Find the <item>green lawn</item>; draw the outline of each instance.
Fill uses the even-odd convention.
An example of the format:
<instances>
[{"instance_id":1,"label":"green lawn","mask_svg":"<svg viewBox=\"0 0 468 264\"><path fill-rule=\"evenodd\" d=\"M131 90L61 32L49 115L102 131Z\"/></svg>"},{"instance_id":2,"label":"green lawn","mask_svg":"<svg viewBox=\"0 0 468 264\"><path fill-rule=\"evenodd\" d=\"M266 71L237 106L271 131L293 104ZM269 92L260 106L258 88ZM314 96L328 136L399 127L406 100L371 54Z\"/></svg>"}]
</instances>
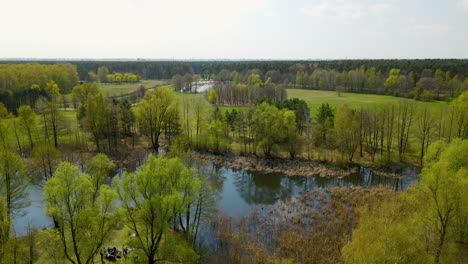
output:
<instances>
[{"instance_id":1,"label":"green lawn","mask_svg":"<svg viewBox=\"0 0 468 264\"><path fill-rule=\"evenodd\" d=\"M343 104L346 104L352 108L367 107L375 107L390 103L395 103L403 99L403 98L381 95L347 93L343 93L339 97L336 92L332 91L307 90L301 89L287 89L288 98L298 98L306 101L313 112L323 103L328 103L332 106L337 107ZM448 103L439 101L433 102L427 102L415 101L418 106L428 105L435 108L442 107Z\"/></svg>"}]
</instances>

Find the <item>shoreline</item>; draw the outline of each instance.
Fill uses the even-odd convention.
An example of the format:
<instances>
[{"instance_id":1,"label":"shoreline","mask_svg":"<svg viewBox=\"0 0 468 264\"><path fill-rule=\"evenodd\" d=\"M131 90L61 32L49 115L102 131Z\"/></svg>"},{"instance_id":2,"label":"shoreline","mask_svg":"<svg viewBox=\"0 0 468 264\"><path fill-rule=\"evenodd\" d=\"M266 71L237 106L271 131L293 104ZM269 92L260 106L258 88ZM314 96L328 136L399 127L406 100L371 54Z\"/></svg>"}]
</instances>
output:
<instances>
[{"instance_id":1,"label":"shoreline","mask_svg":"<svg viewBox=\"0 0 468 264\"><path fill-rule=\"evenodd\" d=\"M334 177L343 178L357 171L356 165L348 169L344 169L335 165L324 164L317 161L312 160L294 159L294 160L275 157L260 157L251 155L245 156L241 156L233 153L229 153L222 155L218 155L210 153L204 152L203 153L197 152L200 158L212 162L216 165L229 167L229 168L238 170L243 169L249 171L260 172L268 174L271 173L282 173L288 176L311 177L319 176L322 177Z\"/></svg>"}]
</instances>

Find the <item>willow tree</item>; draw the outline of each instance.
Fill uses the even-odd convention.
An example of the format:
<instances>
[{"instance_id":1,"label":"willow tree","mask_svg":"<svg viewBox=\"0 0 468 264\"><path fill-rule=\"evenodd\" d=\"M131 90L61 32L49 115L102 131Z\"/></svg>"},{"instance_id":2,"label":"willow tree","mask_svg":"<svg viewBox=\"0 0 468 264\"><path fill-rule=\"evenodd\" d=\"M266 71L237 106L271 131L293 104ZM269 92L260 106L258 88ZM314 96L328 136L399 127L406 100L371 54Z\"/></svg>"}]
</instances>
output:
<instances>
[{"instance_id":1,"label":"willow tree","mask_svg":"<svg viewBox=\"0 0 468 264\"><path fill-rule=\"evenodd\" d=\"M85 166L91 178L93 193L93 202L98 198L98 194L100 187L104 182L112 173L115 169L115 165L108 157L108 156L102 153L99 153L88 161Z\"/></svg>"},{"instance_id":2,"label":"willow tree","mask_svg":"<svg viewBox=\"0 0 468 264\"><path fill-rule=\"evenodd\" d=\"M163 260L178 262L189 259L195 259L196 255L185 241L178 240L178 236L170 228L177 219L177 215L183 214L196 198L201 188L201 181L195 176L196 170L184 166L182 162L177 158L168 159L161 156L157 158L150 154L146 163L141 166L137 172L125 174L121 180L114 178L113 184L118 192L124 223L137 235L129 241L131 246L142 250L147 259L148 263L152 264Z\"/></svg>"},{"instance_id":3,"label":"willow tree","mask_svg":"<svg viewBox=\"0 0 468 264\"><path fill-rule=\"evenodd\" d=\"M113 229L115 221L115 205L116 193L108 185L100 185L97 201L93 201L93 185L90 176L79 172L77 167L69 163L63 162L59 166L51 179L48 180L44 188L44 199L46 203L47 214L52 217L57 223L56 231L62 243L64 254L69 262L76 264L92 263L103 244L109 237L110 231Z\"/></svg>"},{"instance_id":4,"label":"willow tree","mask_svg":"<svg viewBox=\"0 0 468 264\"><path fill-rule=\"evenodd\" d=\"M160 137L165 130L169 123L174 122L174 116L178 116L179 112L176 98L173 93L166 87L159 87L154 90L146 93L142 101L135 107L136 121L142 134L150 138L154 150L158 149L160 145Z\"/></svg>"},{"instance_id":5,"label":"willow tree","mask_svg":"<svg viewBox=\"0 0 468 264\"><path fill-rule=\"evenodd\" d=\"M427 235L429 243L428 248L433 255L436 263L445 262L450 259L454 241L458 241L464 243L468 243L468 209L466 205L468 204L468 196L465 194L468 187L468 140L455 139L449 145L443 141L437 141L430 146L424 160L425 165L421 173L421 180L417 186L418 193L417 201L423 201L424 208L421 211L421 218L425 224L425 232Z\"/></svg>"}]
</instances>

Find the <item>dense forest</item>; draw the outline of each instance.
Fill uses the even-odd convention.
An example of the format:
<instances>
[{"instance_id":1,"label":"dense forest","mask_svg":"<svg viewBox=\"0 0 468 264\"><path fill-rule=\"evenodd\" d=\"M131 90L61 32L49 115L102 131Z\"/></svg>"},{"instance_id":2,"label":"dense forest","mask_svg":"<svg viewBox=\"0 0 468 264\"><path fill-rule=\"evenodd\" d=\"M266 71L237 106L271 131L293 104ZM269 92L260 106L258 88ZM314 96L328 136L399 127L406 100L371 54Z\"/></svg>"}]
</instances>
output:
<instances>
[{"instance_id":1,"label":"dense forest","mask_svg":"<svg viewBox=\"0 0 468 264\"><path fill-rule=\"evenodd\" d=\"M423 102L405 98L394 98L396 102L372 106L351 106L340 93L332 93L344 102L336 107L323 100L317 108L312 108L304 98L288 98L288 88L308 89L337 87L337 83L325 83L333 75L366 76L367 81L380 71L356 67L351 60L349 69L302 68L294 73L292 87L283 83L281 69L263 72L260 62L239 62L253 65L256 69L229 69L229 62L208 78L215 83L206 94L180 92L184 86L204 77L184 74L172 79L181 81L180 85L151 87L133 101L126 98L116 99L104 95L102 83L128 82L138 86L138 74L145 78L131 62L124 70L101 62L98 67L86 69L86 76L94 76L93 81L79 82L77 68L69 64L46 65L38 64L3 65L1 78L4 91L13 93L34 90L39 92L29 97L1 97L0 106L0 263L91 263L114 260L124 263L449 263L460 261L468 243L468 218L466 189L468 182L468 91L463 88L446 97L447 102ZM231 181L235 184L254 176L251 172L262 168L285 168L276 172L264 171L259 189L238 187L230 192L267 194L261 191L275 185L275 173L303 182L297 196L285 196L268 205L261 204L242 216L225 216L219 209L223 188ZM364 165L388 180L407 180L404 170L410 168L419 172L406 189L391 189L387 186L317 185L326 178L334 178L335 182L355 176ZM41 189L40 201L50 225L42 229L30 222L24 233L16 233L15 221L32 205L29 197L32 187ZM392 65L379 80L384 89L398 90L410 74L403 74ZM425 78L448 81L445 60L421 61L421 72L428 75L427 62L438 63L433 75L419 78L418 83ZM232 173L239 166L240 179L226 180L224 172ZM354 88L352 80L346 87L356 93L369 91ZM67 109L66 97L77 106ZM284 195L274 188L274 197ZM120 250L102 250L116 245ZM230 201L229 206L247 201ZM238 166L229 159L242 160ZM288 185L282 179L277 185ZM406 66L420 65L415 61ZM205 62L214 66L220 62Z\"/></svg>"},{"instance_id":2,"label":"dense forest","mask_svg":"<svg viewBox=\"0 0 468 264\"><path fill-rule=\"evenodd\" d=\"M187 73L200 75L204 78L209 78L224 69L231 71L244 72L249 70L258 69L264 74L269 71L278 71L285 76L281 79L287 79L293 83L297 71L312 71L318 68L326 70L335 70L339 72L359 69L363 66L367 69L374 68L378 71L387 72L395 68L400 69L404 72L416 72L420 73L426 69L434 71L438 69L446 72L448 71L455 75L464 76L468 76L468 60L446 59L432 59L416 60L412 60L334 60L312 61L271 61L267 60L261 61L157 61L146 60L130 61L101 61L82 60L68 61L52 60L48 61L44 60L33 61L42 64L47 64L68 63L76 65L80 76L80 80L87 80L89 72L96 72L99 67L104 66L108 68L110 72L118 72L123 73L127 72L140 75L144 79L168 79L177 74L183 74ZM0 64L19 63L31 63L31 61L8 61L2 60Z\"/></svg>"}]
</instances>

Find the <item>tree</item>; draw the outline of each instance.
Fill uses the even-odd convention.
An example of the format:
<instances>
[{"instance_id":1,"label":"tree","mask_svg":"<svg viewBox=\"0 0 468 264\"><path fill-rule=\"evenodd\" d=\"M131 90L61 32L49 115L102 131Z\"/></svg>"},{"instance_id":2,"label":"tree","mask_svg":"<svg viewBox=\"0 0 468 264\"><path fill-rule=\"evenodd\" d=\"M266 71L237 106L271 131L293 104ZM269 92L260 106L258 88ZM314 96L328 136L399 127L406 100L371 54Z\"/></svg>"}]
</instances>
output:
<instances>
[{"instance_id":1,"label":"tree","mask_svg":"<svg viewBox=\"0 0 468 264\"><path fill-rule=\"evenodd\" d=\"M344 263L349 264L372 263L432 263L431 258L425 250L425 245L418 235L421 235L421 223L415 218L414 211L409 210L402 198L395 198L371 207L364 207L360 209L360 215L357 228L353 230L352 239L342 250Z\"/></svg>"},{"instance_id":2,"label":"tree","mask_svg":"<svg viewBox=\"0 0 468 264\"><path fill-rule=\"evenodd\" d=\"M42 116L43 123L45 135L45 139L49 142L49 132L52 136L55 148L59 147L58 146L58 137L60 133L66 126L65 119L63 113L59 110L58 98L54 97L51 101L48 101L44 98L39 99L36 104L36 109Z\"/></svg>"},{"instance_id":3,"label":"tree","mask_svg":"<svg viewBox=\"0 0 468 264\"><path fill-rule=\"evenodd\" d=\"M283 119L285 131L285 135L284 135L286 147L291 159L295 158L296 154L301 151L300 150L300 146L302 142L302 139L298 131L296 120L296 115L293 111L287 110L288 111L283 111Z\"/></svg>"},{"instance_id":4,"label":"tree","mask_svg":"<svg viewBox=\"0 0 468 264\"><path fill-rule=\"evenodd\" d=\"M58 165L60 158L59 152L54 146L49 144L44 143L36 146L32 152L32 156L34 163L36 167L41 168L43 177L46 181L52 176L55 169Z\"/></svg>"},{"instance_id":5,"label":"tree","mask_svg":"<svg viewBox=\"0 0 468 264\"><path fill-rule=\"evenodd\" d=\"M174 87L175 91L182 91L184 85L184 81L182 76L178 74L172 77L172 84Z\"/></svg>"},{"instance_id":6,"label":"tree","mask_svg":"<svg viewBox=\"0 0 468 264\"><path fill-rule=\"evenodd\" d=\"M112 173L115 169L115 165L108 157L108 156L102 153L99 153L88 161L85 166L87 171L90 176L92 184L93 195L92 196L95 202L98 197L98 193L101 186L104 182Z\"/></svg>"},{"instance_id":7,"label":"tree","mask_svg":"<svg viewBox=\"0 0 468 264\"><path fill-rule=\"evenodd\" d=\"M400 69L393 69L391 70L390 70L388 78L385 81L384 86L387 92L387 94L392 93L398 92L400 85L401 80L400 77Z\"/></svg>"},{"instance_id":8,"label":"tree","mask_svg":"<svg viewBox=\"0 0 468 264\"><path fill-rule=\"evenodd\" d=\"M468 187L468 153L467 155L468 144L468 140L455 139L449 145L443 141L436 141L429 148L425 158L424 167L421 173L421 181L416 185L417 191L415 200L420 201L424 201L421 205L420 213L421 217L425 224L425 234L427 234L429 245L428 244L429 252L434 256L436 264L445 259L450 258L450 244L457 240L463 243L468 242L468 209L465 204L468 204L468 196L465 194Z\"/></svg>"},{"instance_id":9,"label":"tree","mask_svg":"<svg viewBox=\"0 0 468 264\"><path fill-rule=\"evenodd\" d=\"M417 129L419 140L421 141L420 164L422 167L425 153L426 152L429 145L430 145L430 141L432 136L435 123L435 120L433 115L428 108L429 107L425 107L422 111L417 121Z\"/></svg>"},{"instance_id":10,"label":"tree","mask_svg":"<svg viewBox=\"0 0 468 264\"><path fill-rule=\"evenodd\" d=\"M263 151L266 156L269 156L272 150L273 146L281 141L280 138L281 136L277 126L278 122L281 118L280 111L274 106L270 105L266 103L262 103L262 104L256 107L253 117L254 126L255 140L259 146L263 148Z\"/></svg>"},{"instance_id":11,"label":"tree","mask_svg":"<svg viewBox=\"0 0 468 264\"><path fill-rule=\"evenodd\" d=\"M345 103L338 110L335 116L334 122L334 126L336 134L337 145L343 155L346 154L348 155L348 161L352 162L356 149L359 144L359 131L358 124L355 112L349 108Z\"/></svg>"},{"instance_id":12,"label":"tree","mask_svg":"<svg viewBox=\"0 0 468 264\"><path fill-rule=\"evenodd\" d=\"M94 95L89 95L86 102L84 106L85 116L82 121L86 130L88 130L93 136L96 147L99 152L101 148L100 143L101 139L105 138L108 131L109 119L108 121L109 113L109 108L106 104L103 97L102 92Z\"/></svg>"},{"instance_id":13,"label":"tree","mask_svg":"<svg viewBox=\"0 0 468 264\"><path fill-rule=\"evenodd\" d=\"M226 151L228 147L228 140L224 137L226 137L226 133L225 133L227 125L226 123L219 119L216 119L212 120L209 126L210 137L209 141L211 150L215 153L218 153Z\"/></svg>"},{"instance_id":14,"label":"tree","mask_svg":"<svg viewBox=\"0 0 468 264\"><path fill-rule=\"evenodd\" d=\"M147 161L134 173L127 173L120 179L114 178L114 184L122 207L121 212L125 224L137 235L130 242L130 246L141 249L150 264L165 260L178 262L183 260L196 258L196 254L183 243L172 244L170 252L164 250L177 236L170 228L170 223L176 220L178 215L185 212L186 208L191 204L201 187L201 181L194 176L196 170L185 167L178 158L167 159L161 156L157 158L150 154Z\"/></svg>"},{"instance_id":15,"label":"tree","mask_svg":"<svg viewBox=\"0 0 468 264\"><path fill-rule=\"evenodd\" d=\"M99 88L96 83L89 83L87 82L82 84L76 85L73 89L73 97L77 99L80 104L83 105L86 103L87 99L90 95L95 95L99 93Z\"/></svg>"},{"instance_id":16,"label":"tree","mask_svg":"<svg viewBox=\"0 0 468 264\"><path fill-rule=\"evenodd\" d=\"M0 263L4 263L1 261L6 258L5 254L8 254L7 244L10 236L11 219L9 213L8 215L8 210L6 202L4 199L4 197L0 196Z\"/></svg>"},{"instance_id":17,"label":"tree","mask_svg":"<svg viewBox=\"0 0 468 264\"><path fill-rule=\"evenodd\" d=\"M0 191L5 197L6 204L7 208L7 213L10 217L12 215L13 211L18 210L24 207L28 204L26 189L27 188L29 179L25 171L24 163L20 156L9 150L5 148L0 148Z\"/></svg>"},{"instance_id":18,"label":"tree","mask_svg":"<svg viewBox=\"0 0 468 264\"><path fill-rule=\"evenodd\" d=\"M60 238L66 258L72 263L93 263L94 258L101 248L104 242L108 239L115 220L115 205L116 193L108 185L100 185L98 199L93 203L93 185L90 176L79 172L78 168L70 163L62 162L58 167L53 177L46 182L44 189L44 197L46 204L47 214L52 217L58 224L56 231Z\"/></svg>"},{"instance_id":19,"label":"tree","mask_svg":"<svg viewBox=\"0 0 468 264\"><path fill-rule=\"evenodd\" d=\"M327 137L328 136L326 136L333 127L335 113L334 115L334 109L327 103L322 103L318 110L317 118L317 122L321 127L321 133L322 139L325 143Z\"/></svg>"},{"instance_id":20,"label":"tree","mask_svg":"<svg viewBox=\"0 0 468 264\"><path fill-rule=\"evenodd\" d=\"M209 93L208 100L211 104L216 104L216 103L218 99L218 95L215 89L211 89Z\"/></svg>"},{"instance_id":21,"label":"tree","mask_svg":"<svg viewBox=\"0 0 468 264\"><path fill-rule=\"evenodd\" d=\"M135 109L136 120L142 134L148 136L155 151L159 148L160 136L164 131L166 124L170 122L174 115L179 115L179 112L176 99L172 91L171 91L166 87L159 87L154 90L147 92L141 103L136 106Z\"/></svg>"},{"instance_id":22,"label":"tree","mask_svg":"<svg viewBox=\"0 0 468 264\"><path fill-rule=\"evenodd\" d=\"M18 119L20 123L20 125L23 131L27 136L29 140L31 148L32 150L34 146L33 139L33 134L35 133L36 129L35 115L31 107L23 105L18 110Z\"/></svg>"},{"instance_id":23,"label":"tree","mask_svg":"<svg viewBox=\"0 0 468 264\"><path fill-rule=\"evenodd\" d=\"M396 128L398 147L399 160L403 162L403 157L406 152L408 148L409 136L413 123L415 108L415 103L405 100L399 102L397 111Z\"/></svg>"},{"instance_id":24,"label":"tree","mask_svg":"<svg viewBox=\"0 0 468 264\"><path fill-rule=\"evenodd\" d=\"M99 67L97 73L98 81L102 83L104 83L108 82L108 81L107 75L109 75L109 71L107 67L103 66L100 66L102 67Z\"/></svg>"}]
</instances>

